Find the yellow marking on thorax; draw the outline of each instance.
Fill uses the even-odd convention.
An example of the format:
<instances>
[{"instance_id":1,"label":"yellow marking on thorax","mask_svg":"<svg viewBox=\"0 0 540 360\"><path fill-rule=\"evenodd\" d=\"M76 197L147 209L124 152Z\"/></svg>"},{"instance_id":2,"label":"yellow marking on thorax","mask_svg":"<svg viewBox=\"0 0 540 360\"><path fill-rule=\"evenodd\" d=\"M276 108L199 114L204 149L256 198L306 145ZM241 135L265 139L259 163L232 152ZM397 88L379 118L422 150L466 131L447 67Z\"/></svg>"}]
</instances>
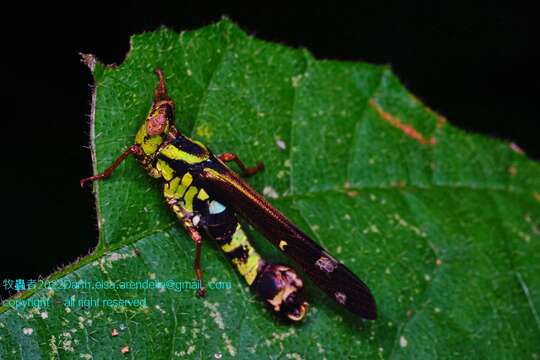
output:
<instances>
[{"instance_id":1,"label":"yellow marking on thorax","mask_svg":"<svg viewBox=\"0 0 540 360\"><path fill-rule=\"evenodd\" d=\"M204 189L200 189L199 194L198 192L197 198L202 201L208 200L209 196Z\"/></svg>"},{"instance_id":2,"label":"yellow marking on thorax","mask_svg":"<svg viewBox=\"0 0 540 360\"><path fill-rule=\"evenodd\" d=\"M178 188L180 181L181 180L177 177L173 178L170 182L165 184L164 191L164 196L168 198L180 198L181 195L177 197L176 194L175 194Z\"/></svg>"},{"instance_id":3,"label":"yellow marking on thorax","mask_svg":"<svg viewBox=\"0 0 540 360\"><path fill-rule=\"evenodd\" d=\"M159 159L156 166L157 168L161 173L164 179L168 181L172 179L174 175L174 170L164 161L160 159Z\"/></svg>"},{"instance_id":4,"label":"yellow marking on thorax","mask_svg":"<svg viewBox=\"0 0 540 360\"><path fill-rule=\"evenodd\" d=\"M154 154L162 142L162 139L160 135L156 135L149 137L149 139L145 140L143 139L141 146L145 154Z\"/></svg>"},{"instance_id":5,"label":"yellow marking on thorax","mask_svg":"<svg viewBox=\"0 0 540 360\"><path fill-rule=\"evenodd\" d=\"M247 237L239 224L238 223L235 232L232 236L231 241L227 244L225 244L221 247L224 252L229 253L240 247L242 247L247 250L247 258L245 262L240 259L235 258L231 260L236 266L239 272L245 279L249 286L252 284L256 278L261 258L260 256L248 241Z\"/></svg>"},{"instance_id":6,"label":"yellow marking on thorax","mask_svg":"<svg viewBox=\"0 0 540 360\"><path fill-rule=\"evenodd\" d=\"M136 135L135 139L135 143L137 144L141 144L144 142L144 138L147 133L146 130L146 124L144 124L144 125L140 127Z\"/></svg>"},{"instance_id":7,"label":"yellow marking on thorax","mask_svg":"<svg viewBox=\"0 0 540 360\"><path fill-rule=\"evenodd\" d=\"M188 172L183 175L181 181L179 177L174 177L170 182L165 185L164 190L164 196L168 198L181 199L184 194L191 184L193 180L192 175Z\"/></svg>"},{"instance_id":8,"label":"yellow marking on thorax","mask_svg":"<svg viewBox=\"0 0 540 360\"><path fill-rule=\"evenodd\" d=\"M208 159L208 155L200 156L189 153L182 150L178 148L172 144L169 144L163 148L160 153L169 158L175 160L180 160L185 162L189 164L193 164L198 163L204 161Z\"/></svg>"},{"instance_id":9,"label":"yellow marking on thorax","mask_svg":"<svg viewBox=\"0 0 540 360\"><path fill-rule=\"evenodd\" d=\"M284 251L285 251L285 246L289 245L288 244L286 241L282 240L280 240L279 245L278 245L281 250Z\"/></svg>"},{"instance_id":10,"label":"yellow marking on thorax","mask_svg":"<svg viewBox=\"0 0 540 360\"><path fill-rule=\"evenodd\" d=\"M182 197L185 192L191 184L193 179L192 175L188 172L183 175L180 185L177 190L176 193L176 194L178 197Z\"/></svg>"}]
</instances>

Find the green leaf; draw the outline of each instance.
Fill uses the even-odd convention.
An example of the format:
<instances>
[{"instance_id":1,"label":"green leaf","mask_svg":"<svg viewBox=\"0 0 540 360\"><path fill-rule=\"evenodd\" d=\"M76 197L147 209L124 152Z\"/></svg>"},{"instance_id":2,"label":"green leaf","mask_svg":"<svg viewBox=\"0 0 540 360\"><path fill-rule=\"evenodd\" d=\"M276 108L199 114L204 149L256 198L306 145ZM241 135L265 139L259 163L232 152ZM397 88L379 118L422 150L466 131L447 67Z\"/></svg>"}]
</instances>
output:
<instances>
[{"instance_id":1,"label":"green leaf","mask_svg":"<svg viewBox=\"0 0 540 360\"><path fill-rule=\"evenodd\" d=\"M132 48L122 66L108 67L96 62L93 71L96 80L92 133L96 170L101 172L130 145L149 108L156 80L153 69L163 68L171 95L177 105L177 127L208 145L215 153L230 151L240 154L247 164L263 159L267 170L249 180L258 191L270 186L280 196L270 201L368 283L379 305L379 320L365 322L342 311L308 280L307 294L312 310L304 324L289 324L278 321L254 296L218 249L208 240L202 250L205 279L232 282L230 290L210 290L205 299L196 298L193 291L83 289L39 289L8 300L0 316L0 358L147 359L190 358L376 358L537 358L540 354L540 166L505 143L455 129L408 92L387 67L358 63L315 60L308 52L265 42L247 35L226 19L214 25L180 34L164 29L132 37ZM193 245L164 205L158 184L142 171L133 158L128 160L107 180L95 184L100 235L97 251L53 276L58 279L76 281L193 280ZM67 306L68 299L146 299L147 307ZM254 231L248 231L266 258L288 262ZM48 300L47 307L14 307L15 300ZM129 353L120 352L127 345Z\"/></svg>"}]
</instances>

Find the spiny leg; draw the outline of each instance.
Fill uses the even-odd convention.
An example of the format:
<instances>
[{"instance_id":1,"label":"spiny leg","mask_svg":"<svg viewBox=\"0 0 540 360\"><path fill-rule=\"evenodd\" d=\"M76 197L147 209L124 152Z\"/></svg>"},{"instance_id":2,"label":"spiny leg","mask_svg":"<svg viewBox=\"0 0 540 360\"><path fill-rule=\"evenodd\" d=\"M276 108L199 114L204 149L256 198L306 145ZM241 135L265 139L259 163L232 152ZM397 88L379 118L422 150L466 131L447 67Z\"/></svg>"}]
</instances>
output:
<instances>
[{"instance_id":1,"label":"spiny leg","mask_svg":"<svg viewBox=\"0 0 540 360\"><path fill-rule=\"evenodd\" d=\"M242 175L246 176L250 176L260 171L264 170L264 164L260 161L256 166L250 167L246 167L236 154L232 153L224 153L218 156L218 157L221 161L226 162L234 161L240 168L242 171Z\"/></svg>"},{"instance_id":2,"label":"spiny leg","mask_svg":"<svg viewBox=\"0 0 540 360\"><path fill-rule=\"evenodd\" d=\"M86 178L80 180L80 186L83 187L86 182L90 181L101 180L109 177L116 168L131 154L138 156L142 155L142 151L139 145L134 145L130 147L117 158L110 167L107 168L103 173L99 174Z\"/></svg>"},{"instance_id":3,"label":"spiny leg","mask_svg":"<svg viewBox=\"0 0 540 360\"><path fill-rule=\"evenodd\" d=\"M201 253L202 237L198 231L193 227L189 227L191 228L186 228L190 236L195 243L195 250L196 250L195 254L194 267L196 274L197 278L201 283L201 287L198 291L198 295L201 297L205 297L205 287L203 279L201 266L200 261Z\"/></svg>"},{"instance_id":4,"label":"spiny leg","mask_svg":"<svg viewBox=\"0 0 540 360\"><path fill-rule=\"evenodd\" d=\"M188 212L184 209L177 206L173 206L173 210L177 215L182 225L195 244L195 252L194 267L196 274L197 279L201 282L201 287L198 291L198 296L203 297L205 296L205 287L202 272L201 263L200 259L201 255L202 237L192 222L193 214Z\"/></svg>"}]
</instances>

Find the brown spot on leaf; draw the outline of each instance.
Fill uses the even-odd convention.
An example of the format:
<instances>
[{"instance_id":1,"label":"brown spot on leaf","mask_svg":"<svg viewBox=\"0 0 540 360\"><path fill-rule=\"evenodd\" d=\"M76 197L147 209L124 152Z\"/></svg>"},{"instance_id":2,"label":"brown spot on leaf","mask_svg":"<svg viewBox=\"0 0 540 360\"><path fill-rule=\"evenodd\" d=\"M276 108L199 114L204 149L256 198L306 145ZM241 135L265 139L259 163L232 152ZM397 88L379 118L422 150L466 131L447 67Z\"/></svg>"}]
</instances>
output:
<instances>
[{"instance_id":1,"label":"brown spot on leaf","mask_svg":"<svg viewBox=\"0 0 540 360\"><path fill-rule=\"evenodd\" d=\"M399 129L408 136L414 139L420 143L424 145L436 145L436 140L433 136L427 139L411 125L406 124L396 117L389 113L383 110L376 102L372 97L369 102L370 106L376 110L380 117L391 125Z\"/></svg>"}]
</instances>

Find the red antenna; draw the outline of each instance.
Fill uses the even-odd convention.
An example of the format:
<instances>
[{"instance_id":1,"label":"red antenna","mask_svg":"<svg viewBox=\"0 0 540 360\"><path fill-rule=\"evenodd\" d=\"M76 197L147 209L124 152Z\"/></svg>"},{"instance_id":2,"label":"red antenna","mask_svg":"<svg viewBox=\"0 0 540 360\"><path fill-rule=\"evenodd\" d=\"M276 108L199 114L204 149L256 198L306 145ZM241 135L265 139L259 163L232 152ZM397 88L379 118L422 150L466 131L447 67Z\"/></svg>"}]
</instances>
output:
<instances>
[{"instance_id":1,"label":"red antenna","mask_svg":"<svg viewBox=\"0 0 540 360\"><path fill-rule=\"evenodd\" d=\"M167 92L166 85L165 87L164 75L161 69L160 68L156 68L155 72L159 78L159 84L155 91L154 101L157 102L157 101L166 100L170 100L170 99Z\"/></svg>"}]
</instances>

